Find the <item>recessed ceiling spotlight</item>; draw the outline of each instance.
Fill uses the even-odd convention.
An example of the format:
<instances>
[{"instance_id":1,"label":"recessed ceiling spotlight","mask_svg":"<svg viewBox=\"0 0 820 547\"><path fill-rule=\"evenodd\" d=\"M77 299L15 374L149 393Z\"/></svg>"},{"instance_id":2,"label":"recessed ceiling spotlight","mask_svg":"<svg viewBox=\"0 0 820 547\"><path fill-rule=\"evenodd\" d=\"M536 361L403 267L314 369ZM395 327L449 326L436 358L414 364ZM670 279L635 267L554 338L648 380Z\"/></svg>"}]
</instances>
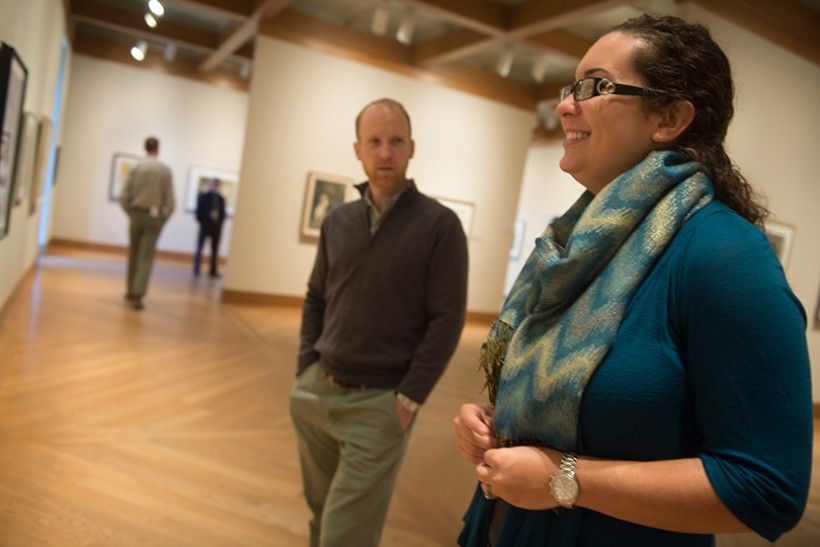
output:
<instances>
[{"instance_id":1,"label":"recessed ceiling spotlight","mask_svg":"<svg viewBox=\"0 0 820 547\"><path fill-rule=\"evenodd\" d=\"M164 8L159 0L149 0L148 7L151 12L158 17L161 17L164 13Z\"/></svg>"},{"instance_id":2,"label":"recessed ceiling spotlight","mask_svg":"<svg viewBox=\"0 0 820 547\"><path fill-rule=\"evenodd\" d=\"M496 66L496 70L499 75L505 78L509 76L511 69L513 65L515 55L513 49L506 49L499 57Z\"/></svg>"},{"instance_id":3,"label":"recessed ceiling spotlight","mask_svg":"<svg viewBox=\"0 0 820 547\"><path fill-rule=\"evenodd\" d=\"M412 42L415 29L415 23L410 17L405 17L402 21L397 31L396 38L399 42L405 45L410 45Z\"/></svg>"},{"instance_id":4,"label":"recessed ceiling spotlight","mask_svg":"<svg viewBox=\"0 0 820 547\"><path fill-rule=\"evenodd\" d=\"M139 61L143 61L145 57L147 51L148 45L146 41L142 40L138 40L134 46L130 50L131 55L135 60Z\"/></svg>"},{"instance_id":5,"label":"recessed ceiling spotlight","mask_svg":"<svg viewBox=\"0 0 820 547\"><path fill-rule=\"evenodd\" d=\"M385 35L388 29L390 15L387 8L383 6L377 6L374 10L370 28L372 32L378 35Z\"/></svg>"},{"instance_id":6,"label":"recessed ceiling spotlight","mask_svg":"<svg viewBox=\"0 0 820 547\"><path fill-rule=\"evenodd\" d=\"M177 45L173 42L168 42L165 46L163 54L164 59L168 62L174 61L177 53Z\"/></svg>"},{"instance_id":7,"label":"recessed ceiling spotlight","mask_svg":"<svg viewBox=\"0 0 820 547\"><path fill-rule=\"evenodd\" d=\"M546 56L542 56L537 59L534 62L531 69L531 74L534 80L539 83L543 82L546 76L549 66L549 61Z\"/></svg>"}]
</instances>

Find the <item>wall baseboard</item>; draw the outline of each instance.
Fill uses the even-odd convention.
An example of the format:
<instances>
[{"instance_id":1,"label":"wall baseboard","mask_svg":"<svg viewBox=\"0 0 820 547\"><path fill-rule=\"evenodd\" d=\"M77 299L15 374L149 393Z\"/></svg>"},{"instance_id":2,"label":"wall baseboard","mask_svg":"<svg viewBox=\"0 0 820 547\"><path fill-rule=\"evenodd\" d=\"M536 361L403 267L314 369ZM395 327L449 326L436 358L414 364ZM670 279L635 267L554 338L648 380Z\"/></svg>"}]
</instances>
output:
<instances>
[{"instance_id":1,"label":"wall baseboard","mask_svg":"<svg viewBox=\"0 0 820 547\"><path fill-rule=\"evenodd\" d=\"M242 291L223 288L221 294L221 301L227 303L280 306L295 307L301 308L304 299L301 297L246 291Z\"/></svg>"},{"instance_id":2,"label":"wall baseboard","mask_svg":"<svg viewBox=\"0 0 820 547\"><path fill-rule=\"evenodd\" d=\"M47 245L47 250L63 248L71 248L119 255L125 257L128 252L128 246L75 240L62 238L51 238ZM189 253L170 251L157 250L156 253L157 258L181 262L193 262L194 253ZM220 256L218 263L222 266L226 265L226 260Z\"/></svg>"},{"instance_id":3,"label":"wall baseboard","mask_svg":"<svg viewBox=\"0 0 820 547\"><path fill-rule=\"evenodd\" d=\"M221 302L244 304L281 306L301 307L304 299L300 297L284 295L227 289L222 289ZM467 322L485 323L490 326L498 314L494 312L477 312L469 311L465 314Z\"/></svg>"}]
</instances>

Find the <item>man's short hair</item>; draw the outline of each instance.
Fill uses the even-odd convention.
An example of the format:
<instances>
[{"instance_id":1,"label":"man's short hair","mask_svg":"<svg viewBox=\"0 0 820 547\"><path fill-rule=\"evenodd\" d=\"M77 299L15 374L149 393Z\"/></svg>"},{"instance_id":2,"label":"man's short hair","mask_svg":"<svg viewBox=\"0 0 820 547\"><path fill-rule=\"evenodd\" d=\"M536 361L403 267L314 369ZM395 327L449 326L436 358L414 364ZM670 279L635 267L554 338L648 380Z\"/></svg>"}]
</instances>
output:
<instances>
[{"instance_id":1,"label":"man's short hair","mask_svg":"<svg viewBox=\"0 0 820 547\"><path fill-rule=\"evenodd\" d=\"M355 120L355 128L357 140L359 137L359 129L362 116L365 111L372 106L377 105L383 105L395 108L403 114L407 122L410 136L412 137L412 128L409 115L403 105L394 99L386 98L382 98L371 102L361 109Z\"/></svg>"},{"instance_id":2,"label":"man's short hair","mask_svg":"<svg viewBox=\"0 0 820 547\"><path fill-rule=\"evenodd\" d=\"M155 137L151 136L146 138L144 142L144 147L147 153L154 153L158 150L159 146L159 140Z\"/></svg>"}]
</instances>

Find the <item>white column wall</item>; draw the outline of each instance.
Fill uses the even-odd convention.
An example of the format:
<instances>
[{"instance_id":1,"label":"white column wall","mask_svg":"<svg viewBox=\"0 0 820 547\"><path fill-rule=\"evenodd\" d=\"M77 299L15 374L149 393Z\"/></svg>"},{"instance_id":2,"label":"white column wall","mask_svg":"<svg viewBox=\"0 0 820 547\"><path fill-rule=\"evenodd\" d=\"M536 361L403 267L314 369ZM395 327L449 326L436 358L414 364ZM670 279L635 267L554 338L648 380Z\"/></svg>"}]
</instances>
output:
<instances>
[{"instance_id":1,"label":"white column wall","mask_svg":"<svg viewBox=\"0 0 820 547\"><path fill-rule=\"evenodd\" d=\"M485 99L266 37L257 40L238 207L225 286L232 290L303 297L316 250L315 242L300 240L299 228L308 171L321 171L364 180L363 172L353 153L354 117L367 102L384 96L402 101L411 116L416 149L408 171L423 193L466 201L475 205L472 229L469 239L470 264L468 310L497 312L501 299L512 225L534 117L533 113L506 106Z\"/></svg>"}]
</instances>

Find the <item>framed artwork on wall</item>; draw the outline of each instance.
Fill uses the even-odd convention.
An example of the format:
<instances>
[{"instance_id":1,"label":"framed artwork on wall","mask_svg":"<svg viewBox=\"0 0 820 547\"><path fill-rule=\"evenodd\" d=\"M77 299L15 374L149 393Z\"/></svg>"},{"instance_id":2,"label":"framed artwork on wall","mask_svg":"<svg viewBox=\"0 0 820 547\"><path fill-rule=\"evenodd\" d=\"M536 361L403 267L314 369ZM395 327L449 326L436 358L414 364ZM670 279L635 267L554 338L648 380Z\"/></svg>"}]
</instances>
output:
<instances>
[{"instance_id":1,"label":"framed artwork on wall","mask_svg":"<svg viewBox=\"0 0 820 547\"><path fill-rule=\"evenodd\" d=\"M114 152L112 159L109 183L109 188L108 195L109 201L118 202L129 173L131 169L144 159L144 156L130 153L118 152Z\"/></svg>"},{"instance_id":2,"label":"framed artwork on wall","mask_svg":"<svg viewBox=\"0 0 820 547\"><path fill-rule=\"evenodd\" d=\"M438 201L443 205L454 211L460 220L466 236L469 238L471 235L472 224L475 206L469 202L455 199L430 196Z\"/></svg>"},{"instance_id":3,"label":"framed artwork on wall","mask_svg":"<svg viewBox=\"0 0 820 547\"><path fill-rule=\"evenodd\" d=\"M33 171L33 177L30 189L29 216L33 215L36 211L40 199L43 195L48 159L48 153L52 132L52 123L47 117L41 116L39 122L36 150Z\"/></svg>"},{"instance_id":4,"label":"framed artwork on wall","mask_svg":"<svg viewBox=\"0 0 820 547\"><path fill-rule=\"evenodd\" d=\"M321 225L328 213L352 198L355 194L355 189L353 185L353 179L348 177L313 171L308 173L300 230L300 234L305 238L314 239L319 238Z\"/></svg>"},{"instance_id":5,"label":"framed artwork on wall","mask_svg":"<svg viewBox=\"0 0 820 547\"><path fill-rule=\"evenodd\" d=\"M526 225L525 221L522 219L517 219L514 224L514 228L512 242L509 257L512 260L516 260L520 259L522 253L524 237Z\"/></svg>"},{"instance_id":6,"label":"framed artwork on wall","mask_svg":"<svg viewBox=\"0 0 820 547\"><path fill-rule=\"evenodd\" d=\"M788 264L795 230L794 226L784 223L772 221L767 221L765 231L770 243L782 265L785 271Z\"/></svg>"},{"instance_id":7,"label":"framed artwork on wall","mask_svg":"<svg viewBox=\"0 0 820 547\"><path fill-rule=\"evenodd\" d=\"M219 184L219 191L225 199L226 214L230 217L234 215L238 193L239 173L235 171L197 166L190 166L187 183L185 203L185 211L193 213L196 209L198 193L208 190L210 181L216 179Z\"/></svg>"},{"instance_id":8,"label":"framed artwork on wall","mask_svg":"<svg viewBox=\"0 0 820 547\"><path fill-rule=\"evenodd\" d=\"M10 226L11 209L15 200L14 183L23 117L23 109L28 71L18 54L10 45L3 42L0 48L0 239L8 233Z\"/></svg>"},{"instance_id":9,"label":"framed artwork on wall","mask_svg":"<svg viewBox=\"0 0 820 547\"><path fill-rule=\"evenodd\" d=\"M25 112L23 116L23 120L21 128L21 136L15 178L16 195L14 204L15 206L21 204L23 200L31 196L31 188L33 181L35 162L37 151L37 143L40 121L39 116L31 112Z\"/></svg>"}]
</instances>

